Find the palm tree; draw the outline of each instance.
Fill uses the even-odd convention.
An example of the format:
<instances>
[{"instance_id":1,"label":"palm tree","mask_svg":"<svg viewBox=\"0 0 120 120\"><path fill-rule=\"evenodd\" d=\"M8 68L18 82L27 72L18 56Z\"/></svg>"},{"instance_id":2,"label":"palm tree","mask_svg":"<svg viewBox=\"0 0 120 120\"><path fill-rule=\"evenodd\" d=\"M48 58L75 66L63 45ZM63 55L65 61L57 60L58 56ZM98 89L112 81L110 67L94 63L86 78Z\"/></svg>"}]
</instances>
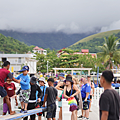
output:
<instances>
[{"instance_id":1,"label":"palm tree","mask_svg":"<svg viewBox=\"0 0 120 120\"><path fill-rule=\"evenodd\" d=\"M102 52L97 53L98 57L100 57L100 61L104 63L105 64L109 65L110 70L112 67L112 62L114 61L115 66L116 65L120 63L120 51L117 47L117 46L119 42L119 38L117 41L116 39L118 38L113 35L112 35L107 38L106 37L104 38L105 42L103 46L99 46L102 50Z\"/></svg>"}]
</instances>

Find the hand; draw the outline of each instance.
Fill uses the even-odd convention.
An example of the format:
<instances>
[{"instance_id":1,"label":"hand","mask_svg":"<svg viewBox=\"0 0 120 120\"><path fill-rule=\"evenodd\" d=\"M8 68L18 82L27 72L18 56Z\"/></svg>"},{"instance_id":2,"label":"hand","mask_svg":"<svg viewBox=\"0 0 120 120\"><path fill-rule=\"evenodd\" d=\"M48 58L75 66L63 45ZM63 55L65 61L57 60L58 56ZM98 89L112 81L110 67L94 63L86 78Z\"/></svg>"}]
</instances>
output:
<instances>
[{"instance_id":1,"label":"hand","mask_svg":"<svg viewBox=\"0 0 120 120\"><path fill-rule=\"evenodd\" d=\"M43 104L42 107L45 107L45 104Z\"/></svg>"},{"instance_id":2,"label":"hand","mask_svg":"<svg viewBox=\"0 0 120 120\"><path fill-rule=\"evenodd\" d=\"M91 95L94 97L94 94Z\"/></svg>"},{"instance_id":3,"label":"hand","mask_svg":"<svg viewBox=\"0 0 120 120\"><path fill-rule=\"evenodd\" d=\"M70 98L74 97L74 95L71 95Z\"/></svg>"},{"instance_id":4,"label":"hand","mask_svg":"<svg viewBox=\"0 0 120 120\"><path fill-rule=\"evenodd\" d=\"M22 81L20 80L19 79L17 83L20 83Z\"/></svg>"},{"instance_id":5,"label":"hand","mask_svg":"<svg viewBox=\"0 0 120 120\"><path fill-rule=\"evenodd\" d=\"M40 102L41 102L41 98L38 98L37 101Z\"/></svg>"},{"instance_id":6,"label":"hand","mask_svg":"<svg viewBox=\"0 0 120 120\"><path fill-rule=\"evenodd\" d=\"M84 101L85 101L86 103L87 99L86 97Z\"/></svg>"},{"instance_id":7,"label":"hand","mask_svg":"<svg viewBox=\"0 0 120 120\"><path fill-rule=\"evenodd\" d=\"M61 97L58 97L58 101L61 101L60 98Z\"/></svg>"},{"instance_id":8,"label":"hand","mask_svg":"<svg viewBox=\"0 0 120 120\"><path fill-rule=\"evenodd\" d=\"M18 102L16 100L16 106L18 106Z\"/></svg>"}]
</instances>

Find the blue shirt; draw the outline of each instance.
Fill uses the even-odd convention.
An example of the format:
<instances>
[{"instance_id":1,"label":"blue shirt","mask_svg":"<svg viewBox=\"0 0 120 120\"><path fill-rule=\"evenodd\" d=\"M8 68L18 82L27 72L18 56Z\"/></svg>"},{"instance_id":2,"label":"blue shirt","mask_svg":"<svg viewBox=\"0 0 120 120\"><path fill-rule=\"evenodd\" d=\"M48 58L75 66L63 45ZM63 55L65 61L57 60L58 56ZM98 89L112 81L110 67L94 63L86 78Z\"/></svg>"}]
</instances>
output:
<instances>
[{"instance_id":1,"label":"blue shirt","mask_svg":"<svg viewBox=\"0 0 120 120\"><path fill-rule=\"evenodd\" d=\"M24 90L30 89L30 78L28 74L24 76L23 73L21 74L17 77L15 78L18 80L22 80L20 81L21 89Z\"/></svg>"},{"instance_id":2,"label":"blue shirt","mask_svg":"<svg viewBox=\"0 0 120 120\"><path fill-rule=\"evenodd\" d=\"M90 93L91 89L90 85L87 83L83 85L81 89L81 92L82 98L86 98L86 93L89 93ZM90 94L89 94L88 99L90 99Z\"/></svg>"},{"instance_id":3,"label":"blue shirt","mask_svg":"<svg viewBox=\"0 0 120 120\"><path fill-rule=\"evenodd\" d=\"M44 98L47 86L45 86L45 89L44 86L40 86L40 88L42 91L43 93L43 88L44 90L43 96L41 100L42 101L44 101Z\"/></svg>"}]
</instances>

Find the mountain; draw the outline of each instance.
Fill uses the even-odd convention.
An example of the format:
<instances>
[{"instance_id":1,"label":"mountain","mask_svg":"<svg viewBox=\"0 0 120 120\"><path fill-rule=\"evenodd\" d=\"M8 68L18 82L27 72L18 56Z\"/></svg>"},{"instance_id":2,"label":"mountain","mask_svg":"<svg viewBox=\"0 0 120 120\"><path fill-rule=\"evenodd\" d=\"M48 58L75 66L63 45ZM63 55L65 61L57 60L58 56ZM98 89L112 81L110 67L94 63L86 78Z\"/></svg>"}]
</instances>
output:
<instances>
[{"instance_id":1,"label":"mountain","mask_svg":"<svg viewBox=\"0 0 120 120\"><path fill-rule=\"evenodd\" d=\"M120 37L120 30L111 30L113 31L109 31L96 34L92 35L89 36L82 39L70 46L68 48L75 50L77 50L81 51L81 49L89 49L89 52L94 53L100 52L102 50L97 46L102 46L104 43L104 37L107 37L111 35L115 35L117 38L118 40Z\"/></svg>"},{"instance_id":2,"label":"mountain","mask_svg":"<svg viewBox=\"0 0 120 120\"><path fill-rule=\"evenodd\" d=\"M20 54L27 53L28 51L32 51L32 49L36 46L29 46L24 43L12 38L13 37L7 37L1 34L0 35L0 53L2 53L11 54L11 53L15 54L16 52Z\"/></svg>"},{"instance_id":3,"label":"mountain","mask_svg":"<svg viewBox=\"0 0 120 120\"><path fill-rule=\"evenodd\" d=\"M23 42L28 45L33 45L38 46L44 48L57 49L57 50L61 49L65 47L67 47L73 44L79 40L95 33L85 34L68 34L57 32L59 33L25 33L13 31L1 30L0 29L0 33L6 36L7 37L9 36L14 38L15 39L19 40L19 41Z\"/></svg>"}]
</instances>

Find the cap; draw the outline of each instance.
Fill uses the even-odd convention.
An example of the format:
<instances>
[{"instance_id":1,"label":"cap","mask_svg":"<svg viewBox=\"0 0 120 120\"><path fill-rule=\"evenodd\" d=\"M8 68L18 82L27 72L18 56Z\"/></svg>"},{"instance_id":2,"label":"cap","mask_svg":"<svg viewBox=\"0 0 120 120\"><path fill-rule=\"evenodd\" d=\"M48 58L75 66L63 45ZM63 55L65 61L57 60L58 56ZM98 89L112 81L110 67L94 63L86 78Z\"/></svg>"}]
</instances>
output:
<instances>
[{"instance_id":1,"label":"cap","mask_svg":"<svg viewBox=\"0 0 120 120\"><path fill-rule=\"evenodd\" d=\"M30 80L31 83L36 84L37 80L37 78L33 76L32 76Z\"/></svg>"},{"instance_id":2,"label":"cap","mask_svg":"<svg viewBox=\"0 0 120 120\"><path fill-rule=\"evenodd\" d=\"M65 74L63 73L61 73L58 75L64 78Z\"/></svg>"},{"instance_id":3,"label":"cap","mask_svg":"<svg viewBox=\"0 0 120 120\"><path fill-rule=\"evenodd\" d=\"M23 66L23 68L19 71L17 72L22 72L26 70L30 71L29 70L29 67L27 66Z\"/></svg>"}]
</instances>

